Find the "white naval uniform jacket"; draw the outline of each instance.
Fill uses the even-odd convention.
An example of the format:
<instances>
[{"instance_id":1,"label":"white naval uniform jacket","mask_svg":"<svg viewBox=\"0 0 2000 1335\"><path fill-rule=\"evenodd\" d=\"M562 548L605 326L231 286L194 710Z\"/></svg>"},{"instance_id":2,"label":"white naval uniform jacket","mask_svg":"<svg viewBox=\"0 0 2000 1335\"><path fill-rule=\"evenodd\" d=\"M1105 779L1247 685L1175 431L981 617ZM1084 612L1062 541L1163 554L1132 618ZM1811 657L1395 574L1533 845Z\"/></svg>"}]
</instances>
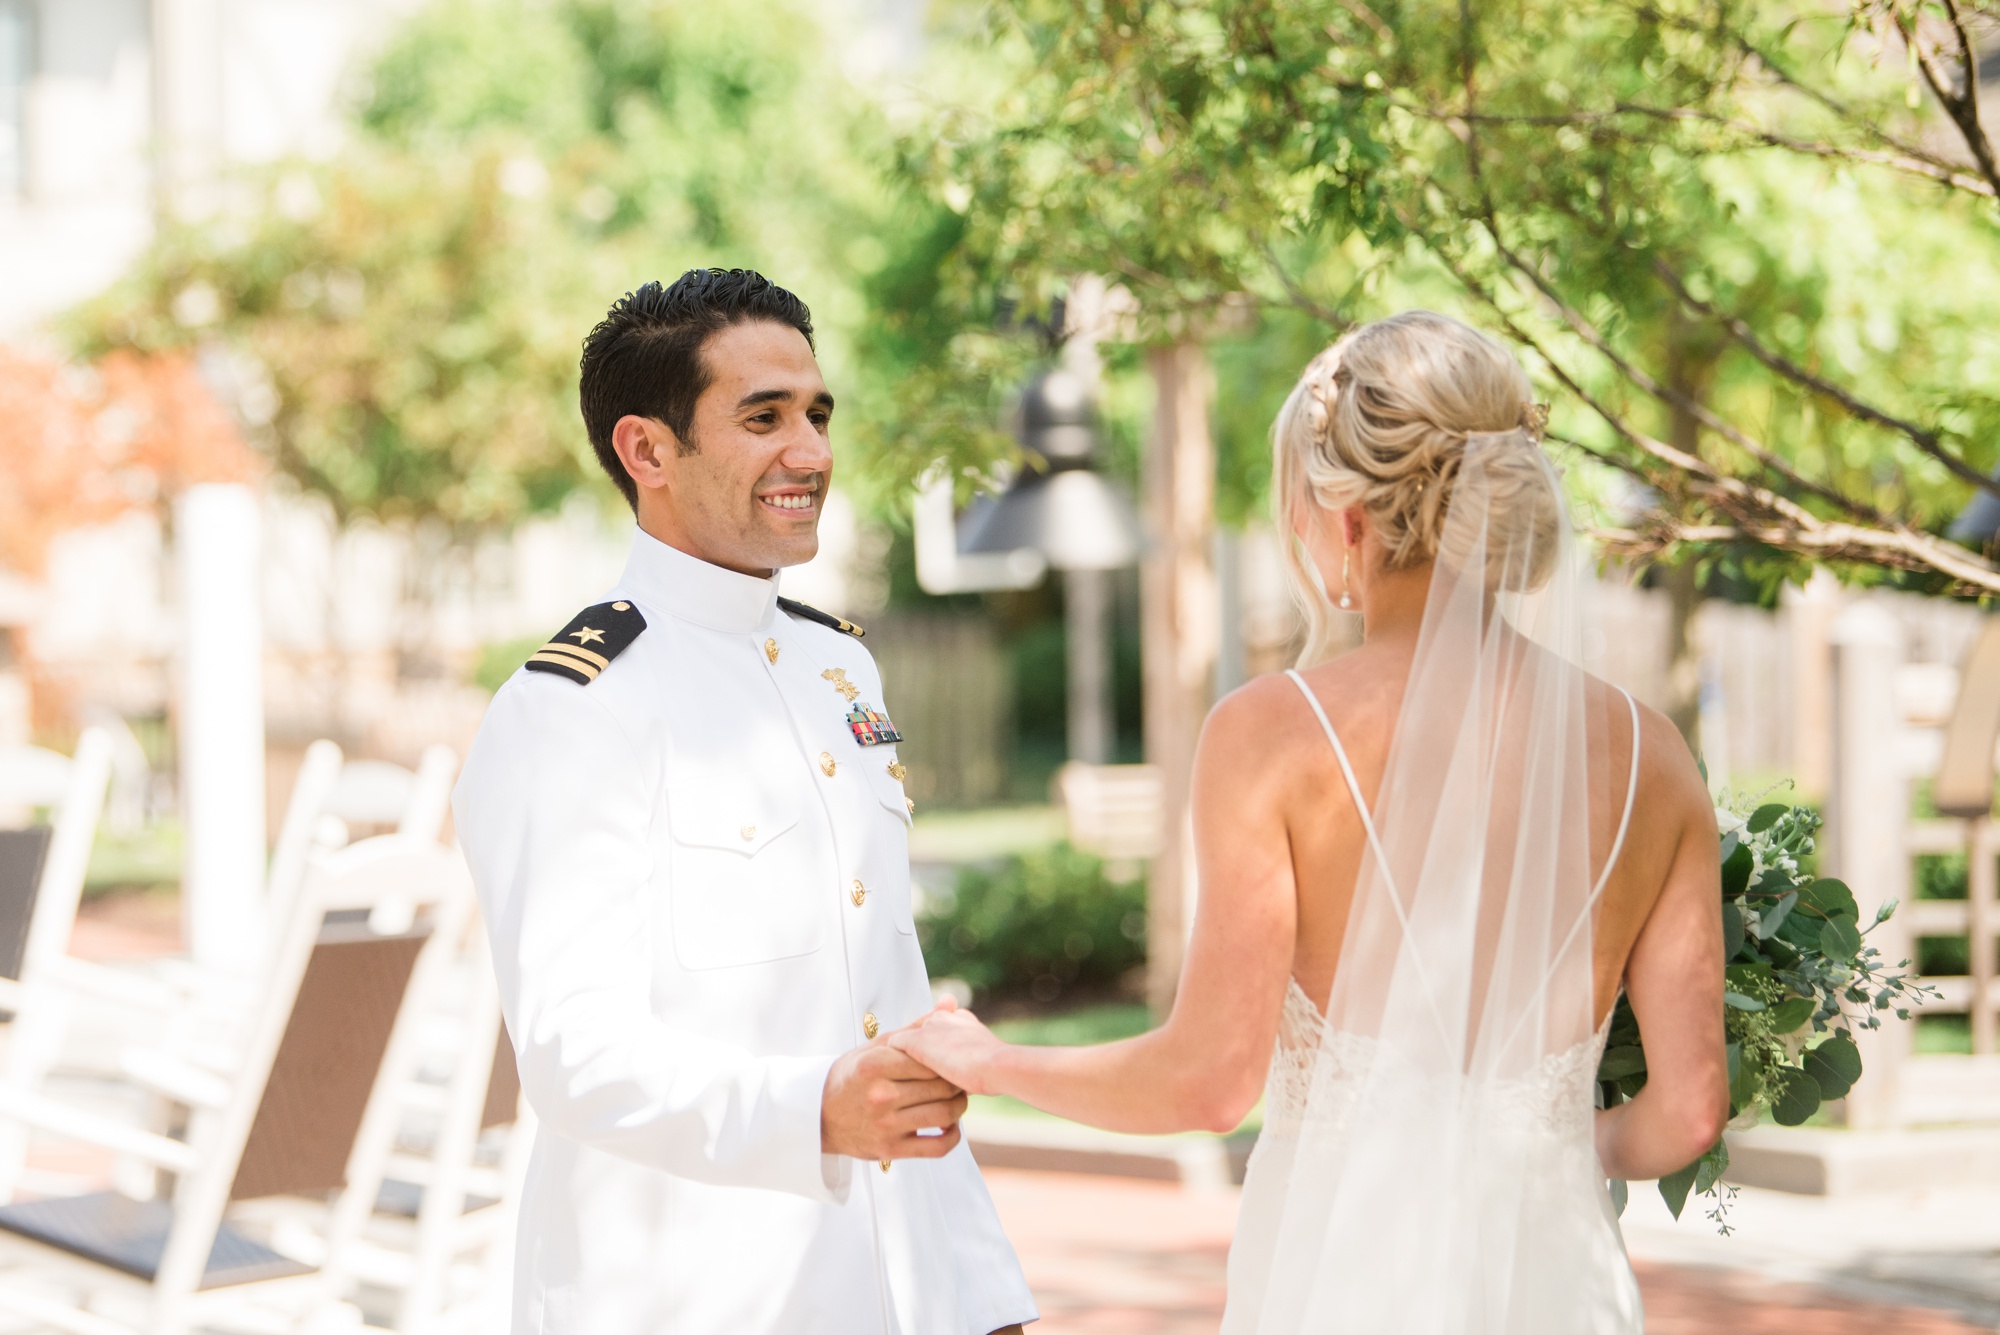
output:
<instances>
[{"instance_id":1,"label":"white naval uniform jacket","mask_svg":"<svg viewBox=\"0 0 2000 1335\"><path fill-rule=\"evenodd\" d=\"M586 686L554 673L518 672L493 699L453 797L457 831L474 873L525 1092L540 1121L520 1217L513 1331L554 1335L977 1335L1037 1316L1024 1278L967 1148L890 1167L821 1154L820 1112L824 1081L835 1057L863 1043L869 1015L886 1030L921 1017L932 1001L913 925L907 835L910 819L892 745L858 745L837 672L862 705L884 706L874 661L855 638L778 609L776 581L743 576L692 558L640 532L612 600L630 600L647 627Z\"/></svg>"}]
</instances>

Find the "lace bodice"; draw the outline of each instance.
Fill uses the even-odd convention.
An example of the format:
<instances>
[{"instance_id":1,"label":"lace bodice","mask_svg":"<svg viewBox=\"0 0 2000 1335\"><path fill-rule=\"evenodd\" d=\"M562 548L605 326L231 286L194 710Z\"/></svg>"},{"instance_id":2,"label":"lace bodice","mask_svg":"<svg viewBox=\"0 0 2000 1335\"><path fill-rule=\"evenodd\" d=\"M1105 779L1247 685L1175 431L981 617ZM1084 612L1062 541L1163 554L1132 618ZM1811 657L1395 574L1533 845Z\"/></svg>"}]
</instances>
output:
<instances>
[{"instance_id":1,"label":"lace bodice","mask_svg":"<svg viewBox=\"0 0 2000 1335\"><path fill-rule=\"evenodd\" d=\"M1296 1135L1307 1122L1339 1132L1377 1062L1391 1059L1377 1038L1339 1031L1328 1036L1322 1014L1294 978L1288 981L1266 1092L1265 1134ZM1463 1076L1448 1081L1404 1063L1401 1070L1385 1069L1376 1087L1392 1098L1453 1099L1514 1129L1589 1143L1593 1099L1592 1082L1609 1028L1609 1018L1592 1038L1544 1059L1534 1071L1523 1076L1474 1082Z\"/></svg>"}]
</instances>

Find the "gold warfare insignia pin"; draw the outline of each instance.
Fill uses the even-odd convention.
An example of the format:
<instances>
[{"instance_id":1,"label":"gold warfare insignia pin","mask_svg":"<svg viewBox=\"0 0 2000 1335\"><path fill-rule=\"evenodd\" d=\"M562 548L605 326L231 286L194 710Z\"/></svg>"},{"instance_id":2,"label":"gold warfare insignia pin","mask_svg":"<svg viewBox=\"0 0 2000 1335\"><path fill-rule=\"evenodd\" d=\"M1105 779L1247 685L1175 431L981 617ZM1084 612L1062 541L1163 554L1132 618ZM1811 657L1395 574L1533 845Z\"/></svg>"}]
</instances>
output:
<instances>
[{"instance_id":1,"label":"gold warfare insignia pin","mask_svg":"<svg viewBox=\"0 0 2000 1335\"><path fill-rule=\"evenodd\" d=\"M826 670L821 673L822 678L830 682L843 697L851 703L859 696L859 688L848 680L844 669L834 668Z\"/></svg>"}]
</instances>

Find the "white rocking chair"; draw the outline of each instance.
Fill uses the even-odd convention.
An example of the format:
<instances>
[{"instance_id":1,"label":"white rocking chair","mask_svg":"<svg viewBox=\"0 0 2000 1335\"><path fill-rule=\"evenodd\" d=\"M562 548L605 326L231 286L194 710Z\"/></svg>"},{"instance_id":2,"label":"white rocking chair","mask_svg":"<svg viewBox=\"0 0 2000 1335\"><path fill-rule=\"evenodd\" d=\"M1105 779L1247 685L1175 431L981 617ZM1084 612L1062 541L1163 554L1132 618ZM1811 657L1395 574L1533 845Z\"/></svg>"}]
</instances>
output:
<instances>
[{"instance_id":1,"label":"white rocking chair","mask_svg":"<svg viewBox=\"0 0 2000 1335\"><path fill-rule=\"evenodd\" d=\"M33 1094L0 1089L0 1118L149 1162L175 1180L169 1197L147 1201L110 1191L0 1206L0 1311L78 1335L182 1335L195 1326L279 1331L330 1318L351 1326L359 1316L346 1306L346 1250L374 1206L396 1129L396 1094L414 1074L418 1018L429 1004L470 908L470 877L456 852L391 837L360 842L310 866L272 965L242 1062L229 1080L192 1065L165 1071L172 1095L194 1111L183 1141ZM258 1235L253 1205L279 1198L318 1198L317 1230L306 1243ZM46 979L30 986L32 992L61 985Z\"/></svg>"}]
</instances>

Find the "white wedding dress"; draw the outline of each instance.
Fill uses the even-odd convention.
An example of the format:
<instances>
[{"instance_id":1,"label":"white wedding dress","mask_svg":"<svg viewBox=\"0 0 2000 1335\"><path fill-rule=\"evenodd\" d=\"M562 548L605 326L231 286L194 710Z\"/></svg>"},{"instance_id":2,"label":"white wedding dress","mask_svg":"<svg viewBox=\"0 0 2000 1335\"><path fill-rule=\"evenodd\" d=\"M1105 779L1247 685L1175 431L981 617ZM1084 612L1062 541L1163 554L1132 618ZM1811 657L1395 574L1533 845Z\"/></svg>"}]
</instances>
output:
<instances>
[{"instance_id":1,"label":"white wedding dress","mask_svg":"<svg viewBox=\"0 0 2000 1335\"><path fill-rule=\"evenodd\" d=\"M1521 586L1551 563L1532 543L1568 544L1567 526L1522 538L1517 525L1495 522L1492 506L1516 503L1527 450L1560 506L1553 474L1532 441L1513 433L1475 440L1456 485L1426 621L1375 813L1369 811L1336 730L1303 679L1291 674L1321 722L1369 840L1327 1013L1288 979L1259 1142L1250 1162L1229 1264L1225 1335L1640 1335L1643 1310L1593 1143L1593 1081L1606 1030L1595 1025L1590 920L1629 830L1638 773L1638 710L1625 695L1632 756L1609 783L1607 710L1587 716L1584 675L1575 667L1576 601L1563 560L1523 598ZM1624 806L1599 872L1590 875L1592 806L1605 815L1620 795Z\"/></svg>"}]
</instances>

